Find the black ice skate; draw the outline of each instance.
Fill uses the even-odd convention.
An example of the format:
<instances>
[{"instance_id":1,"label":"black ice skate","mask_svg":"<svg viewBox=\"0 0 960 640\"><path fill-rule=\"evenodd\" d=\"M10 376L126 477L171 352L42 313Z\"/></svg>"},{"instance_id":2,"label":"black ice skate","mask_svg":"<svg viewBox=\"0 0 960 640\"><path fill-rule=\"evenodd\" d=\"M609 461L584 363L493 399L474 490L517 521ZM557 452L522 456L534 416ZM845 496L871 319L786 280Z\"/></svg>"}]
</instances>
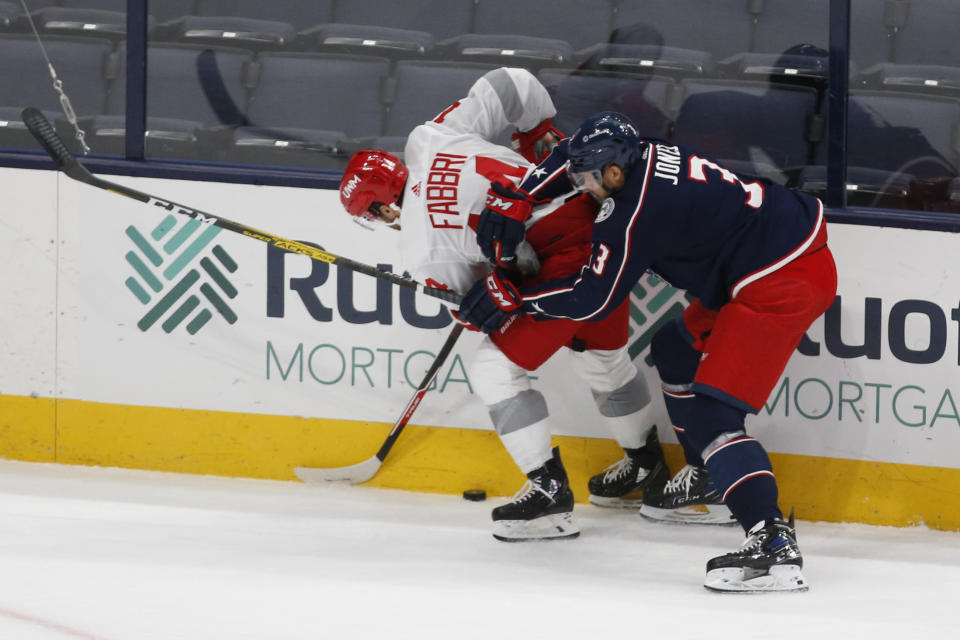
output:
<instances>
[{"instance_id":1,"label":"black ice skate","mask_svg":"<svg viewBox=\"0 0 960 640\"><path fill-rule=\"evenodd\" d=\"M493 535L496 539L510 542L554 538L577 537L580 532L572 517L574 497L559 455L559 449L553 448L553 457L541 467L527 474L528 480L508 504L496 508L492 511L493 525Z\"/></svg>"},{"instance_id":2,"label":"black ice skate","mask_svg":"<svg viewBox=\"0 0 960 640\"><path fill-rule=\"evenodd\" d=\"M686 465L668 482L660 488L650 487L644 494L640 514L648 519L691 524L707 524L730 525L737 523L722 500L722 495L711 481L706 468Z\"/></svg>"},{"instance_id":3,"label":"black ice skate","mask_svg":"<svg viewBox=\"0 0 960 640\"><path fill-rule=\"evenodd\" d=\"M808 585L801 571L803 563L802 556L797 544L792 510L789 521L776 518L758 522L748 533L741 550L716 557L708 561L704 586L713 591L731 592L807 591Z\"/></svg>"},{"instance_id":4,"label":"black ice skate","mask_svg":"<svg viewBox=\"0 0 960 640\"><path fill-rule=\"evenodd\" d=\"M590 493L589 499L591 503L604 507L640 507L644 491L661 487L670 479L656 430L652 428L644 446L633 449L625 449L625 457L608 467L602 472L590 478L588 485Z\"/></svg>"}]
</instances>

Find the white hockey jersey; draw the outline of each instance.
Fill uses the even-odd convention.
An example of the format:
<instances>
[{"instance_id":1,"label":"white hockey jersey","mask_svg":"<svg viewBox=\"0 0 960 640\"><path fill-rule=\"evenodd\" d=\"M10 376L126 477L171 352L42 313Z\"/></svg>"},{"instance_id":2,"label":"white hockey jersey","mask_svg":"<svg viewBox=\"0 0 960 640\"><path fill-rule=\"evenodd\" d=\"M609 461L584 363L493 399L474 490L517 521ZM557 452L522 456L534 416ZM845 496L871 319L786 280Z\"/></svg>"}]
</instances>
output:
<instances>
[{"instance_id":1,"label":"white hockey jersey","mask_svg":"<svg viewBox=\"0 0 960 640\"><path fill-rule=\"evenodd\" d=\"M483 208L491 180L503 174L518 183L535 167L513 150L492 142L508 128L528 131L557 113L546 90L527 69L500 68L487 73L472 86L468 96L453 104L434 119L414 129L406 142L404 162L409 171L402 202L401 225L401 258L404 268L417 280L429 286L444 287L462 293L492 269L476 243L476 220ZM538 211L528 224L541 217L547 211Z\"/></svg>"}]
</instances>

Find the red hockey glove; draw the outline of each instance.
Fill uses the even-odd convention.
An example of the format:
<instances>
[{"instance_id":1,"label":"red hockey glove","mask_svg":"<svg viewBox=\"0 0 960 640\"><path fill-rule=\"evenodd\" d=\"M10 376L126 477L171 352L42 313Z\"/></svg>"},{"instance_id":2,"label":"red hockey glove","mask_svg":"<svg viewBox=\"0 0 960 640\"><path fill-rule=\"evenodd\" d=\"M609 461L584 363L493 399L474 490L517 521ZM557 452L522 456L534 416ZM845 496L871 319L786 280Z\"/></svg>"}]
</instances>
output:
<instances>
[{"instance_id":1,"label":"red hockey glove","mask_svg":"<svg viewBox=\"0 0 960 640\"><path fill-rule=\"evenodd\" d=\"M532 203L526 199L525 195L514 190L512 183L505 180L492 182L487 198L485 207L481 212L476 228L478 245L486 258L497 266L509 266L515 263L517 245L523 241L525 233L525 222L532 214Z\"/></svg>"},{"instance_id":2,"label":"red hockey glove","mask_svg":"<svg viewBox=\"0 0 960 640\"><path fill-rule=\"evenodd\" d=\"M510 315L519 312L523 302L516 287L501 270L496 269L481 280L477 281L466 294L461 302L457 315L459 320L470 324L486 333L491 333L500 327Z\"/></svg>"},{"instance_id":3,"label":"red hockey glove","mask_svg":"<svg viewBox=\"0 0 960 640\"><path fill-rule=\"evenodd\" d=\"M518 131L511 136L512 145L514 149L530 162L534 164L540 164L550 153L555 145L565 137L563 133L556 129L549 118L543 121L533 129L527 132Z\"/></svg>"}]
</instances>

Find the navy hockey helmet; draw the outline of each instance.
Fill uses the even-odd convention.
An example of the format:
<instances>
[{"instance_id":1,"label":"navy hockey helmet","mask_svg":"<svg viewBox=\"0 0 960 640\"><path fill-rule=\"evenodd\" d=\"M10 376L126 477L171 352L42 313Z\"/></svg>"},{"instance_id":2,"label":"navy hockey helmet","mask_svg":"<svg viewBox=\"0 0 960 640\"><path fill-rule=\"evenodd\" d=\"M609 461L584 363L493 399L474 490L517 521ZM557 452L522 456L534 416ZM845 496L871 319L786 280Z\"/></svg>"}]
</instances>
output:
<instances>
[{"instance_id":1,"label":"navy hockey helmet","mask_svg":"<svg viewBox=\"0 0 960 640\"><path fill-rule=\"evenodd\" d=\"M585 120L571 137L568 149L569 166L568 173L575 187L582 190L588 187L587 180L592 177L600 185L603 168L609 164L616 164L627 174L639 156L640 136L636 127L630 119L624 115L616 112L606 111L597 114Z\"/></svg>"}]
</instances>

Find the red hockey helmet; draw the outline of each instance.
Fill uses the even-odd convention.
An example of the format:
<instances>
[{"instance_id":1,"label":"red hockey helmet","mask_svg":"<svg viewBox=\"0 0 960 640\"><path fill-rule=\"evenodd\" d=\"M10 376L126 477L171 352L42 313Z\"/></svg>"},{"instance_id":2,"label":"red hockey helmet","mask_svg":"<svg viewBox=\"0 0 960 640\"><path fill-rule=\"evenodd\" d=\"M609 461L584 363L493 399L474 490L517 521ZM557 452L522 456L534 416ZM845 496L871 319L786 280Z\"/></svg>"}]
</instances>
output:
<instances>
[{"instance_id":1,"label":"red hockey helmet","mask_svg":"<svg viewBox=\"0 0 960 640\"><path fill-rule=\"evenodd\" d=\"M340 199L345 209L352 215L365 220L372 221L377 219L377 215L369 210L374 203L394 204L400 201L409 171L398 158L389 153L379 150L362 150L356 152L349 161L340 184Z\"/></svg>"}]
</instances>

